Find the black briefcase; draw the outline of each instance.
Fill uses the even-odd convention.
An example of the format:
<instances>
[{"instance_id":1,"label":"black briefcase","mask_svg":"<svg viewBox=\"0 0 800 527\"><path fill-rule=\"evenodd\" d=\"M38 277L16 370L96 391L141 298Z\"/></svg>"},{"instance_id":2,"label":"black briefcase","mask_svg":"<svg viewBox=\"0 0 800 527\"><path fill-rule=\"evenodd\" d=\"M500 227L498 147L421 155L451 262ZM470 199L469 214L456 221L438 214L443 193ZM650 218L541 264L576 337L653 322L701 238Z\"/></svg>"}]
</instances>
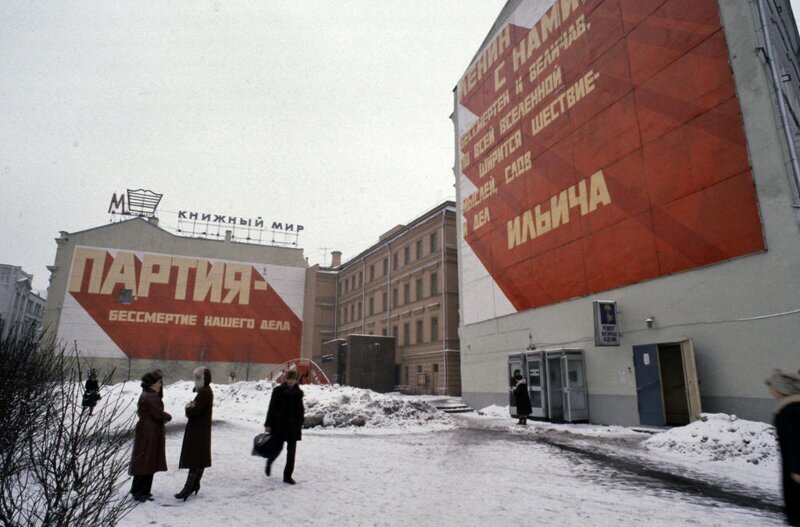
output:
<instances>
[{"instance_id":1,"label":"black briefcase","mask_svg":"<svg viewBox=\"0 0 800 527\"><path fill-rule=\"evenodd\" d=\"M271 458L273 459L279 455L282 445L270 434L263 433L256 435L253 441L253 446L251 454L255 456L259 456L265 458Z\"/></svg>"}]
</instances>

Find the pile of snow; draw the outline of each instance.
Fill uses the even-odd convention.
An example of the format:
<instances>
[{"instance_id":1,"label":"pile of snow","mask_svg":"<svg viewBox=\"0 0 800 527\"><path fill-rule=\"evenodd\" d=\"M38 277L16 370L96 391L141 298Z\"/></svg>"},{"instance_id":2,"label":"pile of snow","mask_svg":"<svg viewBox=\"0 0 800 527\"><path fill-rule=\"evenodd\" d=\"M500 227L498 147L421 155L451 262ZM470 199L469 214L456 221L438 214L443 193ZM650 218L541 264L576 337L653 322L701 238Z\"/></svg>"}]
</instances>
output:
<instances>
[{"instance_id":1,"label":"pile of snow","mask_svg":"<svg viewBox=\"0 0 800 527\"><path fill-rule=\"evenodd\" d=\"M719 461L744 460L753 464L758 464L764 461L774 462L777 455L777 446L774 428L768 424L739 419L734 415L720 414L702 414L701 419L688 425L657 434L641 443L648 449L661 452L686 454L706 460Z\"/></svg>"},{"instance_id":2,"label":"pile of snow","mask_svg":"<svg viewBox=\"0 0 800 527\"><path fill-rule=\"evenodd\" d=\"M406 429L424 426L428 428L454 428L455 422L451 417L420 398L395 394L381 394L368 390L345 386L302 385L305 407L305 428L324 428L361 427L373 429ZM262 380L229 384L211 384L214 395L214 421L235 421L263 425L274 383ZM184 405L194 398L193 384L187 380L168 385L164 389L164 400L165 410L172 414L174 422L185 422ZM104 401L112 401L118 396L133 403L128 405L129 412L135 412L135 403L142 391L137 382L129 382L103 388Z\"/></svg>"},{"instance_id":3,"label":"pile of snow","mask_svg":"<svg viewBox=\"0 0 800 527\"><path fill-rule=\"evenodd\" d=\"M508 406L490 405L478 411L478 414L489 417L497 417L510 418L510 410Z\"/></svg>"}]
</instances>

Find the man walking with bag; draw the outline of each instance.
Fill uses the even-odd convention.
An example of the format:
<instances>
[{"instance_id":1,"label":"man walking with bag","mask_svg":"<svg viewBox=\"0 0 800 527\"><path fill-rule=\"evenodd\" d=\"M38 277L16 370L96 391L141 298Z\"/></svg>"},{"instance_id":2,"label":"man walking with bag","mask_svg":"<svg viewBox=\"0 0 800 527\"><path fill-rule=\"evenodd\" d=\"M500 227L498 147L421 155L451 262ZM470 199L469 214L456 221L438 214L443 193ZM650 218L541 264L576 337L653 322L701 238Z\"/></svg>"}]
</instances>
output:
<instances>
[{"instance_id":1,"label":"man walking with bag","mask_svg":"<svg viewBox=\"0 0 800 527\"><path fill-rule=\"evenodd\" d=\"M278 442L275 454L267 459L265 470L266 475L270 477L272 464L279 454L285 441L287 447L287 457L283 475L283 481L294 486L295 482L292 478L295 462L296 442L301 440L301 433L304 417L303 392L297 384L297 370L289 370L284 377L284 382L273 389L265 424L265 432L272 435L271 441Z\"/></svg>"}]
</instances>

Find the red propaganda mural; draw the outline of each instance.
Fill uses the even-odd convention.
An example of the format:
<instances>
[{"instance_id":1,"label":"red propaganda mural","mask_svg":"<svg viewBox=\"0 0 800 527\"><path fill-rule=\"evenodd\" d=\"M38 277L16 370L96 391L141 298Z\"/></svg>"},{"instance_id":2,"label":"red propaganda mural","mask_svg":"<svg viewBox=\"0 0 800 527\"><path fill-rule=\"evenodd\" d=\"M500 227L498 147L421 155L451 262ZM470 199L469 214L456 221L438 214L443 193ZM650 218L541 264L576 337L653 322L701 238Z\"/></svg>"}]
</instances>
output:
<instances>
[{"instance_id":1,"label":"red propaganda mural","mask_svg":"<svg viewBox=\"0 0 800 527\"><path fill-rule=\"evenodd\" d=\"M302 323L297 313L302 313L304 269L98 248L76 247L69 278L67 294L73 301L65 300L58 336L71 344L74 339L81 353L96 356L125 356L136 359L249 362L254 363L280 363L299 356Z\"/></svg>"},{"instance_id":2,"label":"red propaganda mural","mask_svg":"<svg viewBox=\"0 0 800 527\"><path fill-rule=\"evenodd\" d=\"M760 251L765 247L740 111L716 0L544 0L523 2L477 56L457 86L460 209L462 213L465 287L467 324L500 315L479 294L470 299L470 283L477 284L487 274L508 300L510 312L538 307Z\"/></svg>"}]
</instances>

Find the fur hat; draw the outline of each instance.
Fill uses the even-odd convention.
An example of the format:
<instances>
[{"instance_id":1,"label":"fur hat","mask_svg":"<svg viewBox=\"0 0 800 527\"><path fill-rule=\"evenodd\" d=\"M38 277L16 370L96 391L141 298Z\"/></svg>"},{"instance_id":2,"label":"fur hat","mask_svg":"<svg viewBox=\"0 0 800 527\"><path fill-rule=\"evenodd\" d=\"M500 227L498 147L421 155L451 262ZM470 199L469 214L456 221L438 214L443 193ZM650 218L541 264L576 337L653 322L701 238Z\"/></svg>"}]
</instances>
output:
<instances>
[{"instance_id":1,"label":"fur hat","mask_svg":"<svg viewBox=\"0 0 800 527\"><path fill-rule=\"evenodd\" d=\"M777 392L785 396L797 394L800 394L800 376L795 374L789 373L776 369L769 378L764 381L771 388Z\"/></svg>"},{"instance_id":2,"label":"fur hat","mask_svg":"<svg viewBox=\"0 0 800 527\"><path fill-rule=\"evenodd\" d=\"M156 382L162 378L154 372L148 372L143 375L141 379L141 388L148 388Z\"/></svg>"},{"instance_id":3,"label":"fur hat","mask_svg":"<svg viewBox=\"0 0 800 527\"><path fill-rule=\"evenodd\" d=\"M194 382L196 389L203 388L201 387L208 386L211 382L211 374L209 369L205 367L201 366L193 369L193 376Z\"/></svg>"}]
</instances>

